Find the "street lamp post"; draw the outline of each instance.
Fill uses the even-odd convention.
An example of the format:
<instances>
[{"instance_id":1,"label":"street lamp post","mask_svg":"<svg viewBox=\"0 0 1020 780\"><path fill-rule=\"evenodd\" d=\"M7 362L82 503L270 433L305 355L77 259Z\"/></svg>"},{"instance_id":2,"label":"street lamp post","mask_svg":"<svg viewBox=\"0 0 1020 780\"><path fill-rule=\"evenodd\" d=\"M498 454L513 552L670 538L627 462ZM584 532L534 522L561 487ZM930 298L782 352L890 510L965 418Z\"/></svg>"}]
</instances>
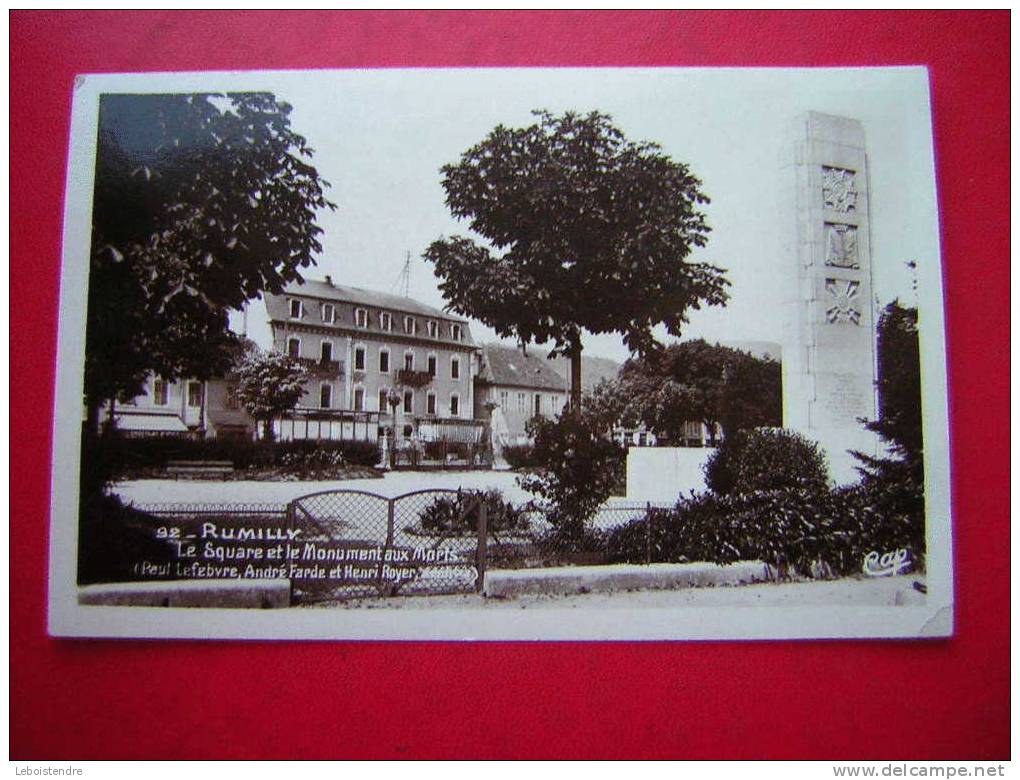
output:
<instances>
[{"instance_id":1,"label":"street lamp post","mask_svg":"<svg viewBox=\"0 0 1020 780\"><path fill-rule=\"evenodd\" d=\"M399 394L392 387L388 392L386 401L391 408L391 445L389 450L390 468L395 468L396 434L396 410L401 401Z\"/></svg>"}]
</instances>

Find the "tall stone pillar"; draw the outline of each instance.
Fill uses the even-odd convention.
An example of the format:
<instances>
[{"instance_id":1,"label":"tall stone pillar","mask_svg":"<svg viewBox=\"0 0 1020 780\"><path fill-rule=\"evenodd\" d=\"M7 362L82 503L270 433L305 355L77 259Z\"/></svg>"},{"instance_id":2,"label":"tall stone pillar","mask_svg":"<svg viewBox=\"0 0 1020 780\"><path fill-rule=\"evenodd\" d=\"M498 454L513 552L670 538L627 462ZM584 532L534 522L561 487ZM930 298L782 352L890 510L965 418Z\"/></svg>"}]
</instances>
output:
<instances>
[{"instance_id":1,"label":"tall stone pillar","mask_svg":"<svg viewBox=\"0 0 1020 780\"><path fill-rule=\"evenodd\" d=\"M855 482L858 476L849 449L876 455L878 440L858 422L862 418L873 420L876 416L875 320L872 279L868 176L863 127L857 120L811 112L796 118L781 172L793 210L782 219L787 233L782 257L791 280L786 309L783 357L783 424L818 442L826 451L831 477L838 483Z\"/></svg>"}]
</instances>

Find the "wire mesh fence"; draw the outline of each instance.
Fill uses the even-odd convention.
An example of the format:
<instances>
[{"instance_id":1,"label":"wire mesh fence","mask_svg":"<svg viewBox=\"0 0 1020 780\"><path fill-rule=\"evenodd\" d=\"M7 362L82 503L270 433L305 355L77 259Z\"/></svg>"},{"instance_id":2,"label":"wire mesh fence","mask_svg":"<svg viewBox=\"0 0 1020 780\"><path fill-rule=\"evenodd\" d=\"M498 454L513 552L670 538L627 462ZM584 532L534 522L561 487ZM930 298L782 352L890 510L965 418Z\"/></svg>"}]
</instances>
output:
<instances>
[{"instance_id":1,"label":"wire mesh fence","mask_svg":"<svg viewBox=\"0 0 1020 780\"><path fill-rule=\"evenodd\" d=\"M479 555L480 521L483 514L475 497L453 490L423 490L393 498L352 491L332 491L299 498L289 506L293 521L309 523L320 531L316 538L306 538L300 549L299 561L318 565L305 580L294 584L309 599L338 599L356 597L473 592L479 585L485 557Z\"/></svg>"},{"instance_id":2,"label":"wire mesh fence","mask_svg":"<svg viewBox=\"0 0 1020 780\"><path fill-rule=\"evenodd\" d=\"M602 506L583 523L553 525L546 511L533 505L525 505L524 510L527 521L524 528L515 533L506 534L503 539L491 532L488 548L488 567L493 568L537 568L559 566L598 565L621 562L652 563L656 518L667 505L647 503L614 503ZM633 537L646 538L648 551L647 560L632 554Z\"/></svg>"}]
</instances>

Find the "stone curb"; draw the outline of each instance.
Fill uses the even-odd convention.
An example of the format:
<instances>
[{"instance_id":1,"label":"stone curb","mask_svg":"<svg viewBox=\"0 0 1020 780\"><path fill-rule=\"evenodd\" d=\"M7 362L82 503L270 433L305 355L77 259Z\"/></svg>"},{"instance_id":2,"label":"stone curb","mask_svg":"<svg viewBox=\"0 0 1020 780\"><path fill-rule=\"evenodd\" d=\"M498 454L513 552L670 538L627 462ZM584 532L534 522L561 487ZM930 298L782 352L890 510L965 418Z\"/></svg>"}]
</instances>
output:
<instances>
[{"instance_id":1,"label":"stone curb","mask_svg":"<svg viewBox=\"0 0 1020 780\"><path fill-rule=\"evenodd\" d=\"M623 565L584 566L542 569L492 570L486 572L483 596L497 598L511 598L515 596L540 594L569 595L580 593L646 589L669 589L699 587L728 586L767 581L764 562L748 561L724 566L702 562L681 564Z\"/></svg>"},{"instance_id":2,"label":"stone curb","mask_svg":"<svg viewBox=\"0 0 1020 780\"><path fill-rule=\"evenodd\" d=\"M79 587L78 602L82 605L163 607L220 608L282 608L290 606L291 596L290 580L284 579L259 579L243 580L231 579L227 580L190 580L99 584Z\"/></svg>"}]
</instances>

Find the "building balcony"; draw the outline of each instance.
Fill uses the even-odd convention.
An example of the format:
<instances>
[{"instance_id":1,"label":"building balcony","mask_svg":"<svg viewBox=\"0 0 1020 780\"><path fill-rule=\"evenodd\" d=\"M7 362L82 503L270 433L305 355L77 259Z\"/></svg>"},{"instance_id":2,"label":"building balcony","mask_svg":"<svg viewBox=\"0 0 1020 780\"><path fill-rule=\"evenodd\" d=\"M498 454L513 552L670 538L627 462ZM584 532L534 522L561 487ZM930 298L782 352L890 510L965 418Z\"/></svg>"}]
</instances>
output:
<instances>
[{"instance_id":1,"label":"building balcony","mask_svg":"<svg viewBox=\"0 0 1020 780\"><path fill-rule=\"evenodd\" d=\"M326 360L310 358L298 358L297 361L311 373L314 375L326 375L333 376L342 375L344 366L342 361L332 360Z\"/></svg>"},{"instance_id":2,"label":"building balcony","mask_svg":"<svg viewBox=\"0 0 1020 780\"><path fill-rule=\"evenodd\" d=\"M434 376L427 371L420 371L405 369L398 371L397 378L398 384L409 387L416 388L424 387L432 383Z\"/></svg>"}]
</instances>

